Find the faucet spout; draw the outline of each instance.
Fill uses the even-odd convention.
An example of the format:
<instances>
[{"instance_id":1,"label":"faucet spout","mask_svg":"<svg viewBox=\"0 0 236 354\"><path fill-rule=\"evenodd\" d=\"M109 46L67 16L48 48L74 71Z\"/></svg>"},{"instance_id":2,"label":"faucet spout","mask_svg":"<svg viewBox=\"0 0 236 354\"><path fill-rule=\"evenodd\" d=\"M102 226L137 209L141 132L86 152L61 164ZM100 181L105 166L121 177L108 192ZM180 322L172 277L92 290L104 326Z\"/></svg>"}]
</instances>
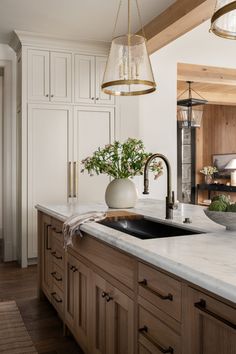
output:
<instances>
[{"instance_id":1,"label":"faucet spout","mask_svg":"<svg viewBox=\"0 0 236 354\"><path fill-rule=\"evenodd\" d=\"M148 158L145 164L144 171L144 189L143 194L149 194L149 170L150 164L154 159L159 158L163 160L166 166L167 172L167 186L166 205L166 219L173 219L173 210L176 206L175 202L174 193L171 189L171 168L170 164L168 160L164 155L157 153L155 153Z\"/></svg>"}]
</instances>

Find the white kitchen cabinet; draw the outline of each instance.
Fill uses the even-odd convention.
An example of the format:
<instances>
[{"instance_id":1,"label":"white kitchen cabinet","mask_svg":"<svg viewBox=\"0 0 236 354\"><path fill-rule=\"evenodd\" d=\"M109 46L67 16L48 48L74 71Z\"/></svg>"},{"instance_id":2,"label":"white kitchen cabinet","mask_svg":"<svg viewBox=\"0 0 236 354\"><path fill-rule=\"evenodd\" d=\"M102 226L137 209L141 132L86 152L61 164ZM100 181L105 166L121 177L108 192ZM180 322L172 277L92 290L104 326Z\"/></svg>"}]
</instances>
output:
<instances>
[{"instance_id":1,"label":"white kitchen cabinet","mask_svg":"<svg viewBox=\"0 0 236 354\"><path fill-rule=\"evenodd\" d=\"M115 134L114 133L115 126L114 121L114 108L100 107L81 106L79 107L75 107L74 120L74 160L78 161L77 195L79 201L91 201L95 202L104 200L105 190L110 180L106 175L99 175L89 176L86 170L83 174L80 173L81 167L81 161L92 154L98 147L104 147L105 145L113 142Z\"/></svg>"},{"instance_id":2,"label":"white kitchen cabinet","mask_svg":"<svg viewBox=\"0 0 236 354\"><path fill-rule=\"evenodd\" d=\"M81 55L77 54L75 56L75 103L97 104L110 105L114 105L114 97L103 93L101 89L101 86L105 69L106 63L107 58L103 56Z\"/></svg>"},{"instance_id":3,"label":"white kitchen cabinet","mask_svg":"<svg viewBox=\"0 0 236 354\"><path fill-rule=\"evenodd\" d=\"M28 107L28 198L28 210L27 214L28 224L28 258L32 258L37 257L37 222L35 205L38 203L55 204L66 203L68 198L68 176L69 178L68 167L69 163L72 159L72 142L73 119L72 108L67 106L31 104Z\"/></svg>"},{"instance_id":4,"label":"white kitchen cabinet","mask_svg":"<svg viewBox=\"0 0 236 354\"><path fill-rule=\"evenodd\" d=\"M52 102L71 102L72 98L72 56L70 53L58 52L54 52L30 49L28 52L28 97L29 101Z\"/></svg>"}]
</instances>

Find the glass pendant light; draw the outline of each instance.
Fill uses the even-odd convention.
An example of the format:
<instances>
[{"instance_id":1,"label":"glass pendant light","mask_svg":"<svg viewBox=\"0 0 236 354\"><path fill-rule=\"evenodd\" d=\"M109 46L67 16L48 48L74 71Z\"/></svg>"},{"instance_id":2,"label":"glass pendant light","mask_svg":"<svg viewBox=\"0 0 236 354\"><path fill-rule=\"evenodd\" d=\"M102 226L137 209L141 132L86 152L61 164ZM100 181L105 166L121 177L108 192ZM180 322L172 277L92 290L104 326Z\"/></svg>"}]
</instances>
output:
<instances>
[{"instance_id":1,"label":"glass pendant light","mask_svg":"<svg viewBox=\"0 0 236 354\"><path fill-rule=\"evenodd\" d=\"M177 110L177 114L178 126L181 128L193 128L200 127L201 122L203 113L203 107L206 103L207 105L207 100L206 100L202 97L195 91L191 88L191 84L194 82L189 81L185 82L188 84L188 89L183 92L178 98L177 103L178 108ZM188 98L183 99L179 99L187 92L188 92ZM192 95L192 90L196 95L201 98L193 98Z\"/></svg>"},{"instance_id":2,"label":"glass pendant light","mask_svg":"<svg viewBox=\"0 0 236 354\"><path fill-rule=\"evenodd\" d=\"M215 11L211 19L211 28L210 30L215 34L221 37L228 39L236 39L236 1L228 0L217 0L216 3Z\"/></svg>"},{"instance_id":3,"label":"glass pendant light","mask_svg":"<svg viewBox=\"0 0 236 354\"><path fill-rule=\"evenodd\" d=\"M107 62L103 80L101 87L104 92L111 95L116 95L129 96L146 94L155 91L156 86L148 53L147 51L146 40L141 20L140 12L137 1L135 0L140 23L144 35L131 34L131 15L130 0L128 0L128 34L116 37L112 36L112 41L109 56ZM122 1L120 1L113 33L114 35L116 28Z\"/></svg>"}]
</instances>

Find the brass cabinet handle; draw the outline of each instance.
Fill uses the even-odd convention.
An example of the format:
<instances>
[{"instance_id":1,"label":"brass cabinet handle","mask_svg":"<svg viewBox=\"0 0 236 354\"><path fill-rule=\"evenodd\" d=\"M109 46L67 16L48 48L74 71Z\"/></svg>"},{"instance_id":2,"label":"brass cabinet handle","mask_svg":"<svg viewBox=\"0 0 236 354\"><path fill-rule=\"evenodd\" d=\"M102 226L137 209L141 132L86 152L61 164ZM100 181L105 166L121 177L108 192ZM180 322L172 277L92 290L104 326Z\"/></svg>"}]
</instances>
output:
<instances>
[{"instance_id":1,"label":"brass cabinet handle","mask_svg":"<svg viewBox=\"0 0 236 354\"><path fill-rule=\"evenodd\" d=\"M194 304L195 307L202 312L206 313L206 314L229 327L235 330L236 330L236 324L235 324L231 322L226 319L225 319L219 315L207 309L207 305L205 300L201 299L200 300L200 301Z\"/></svg>"},{"instance_id":2,"label":"brass cabinet handle","mask_svg":"<svg viewBox=\"0 0 236 354\"><path fill-rule=\"evenodd\" d=\"M62 281L62 277L58 278L60 277L57 277L56 273L57 275L56 271L52 272L51 274L56 281Z\"/></svg>"},{"instance_id":3,"label":"brass cabinet handle","mask_svg":"<svg viewBox=\"0 0 236 354\"><path fill-rule=\"evenodd\" d=\"M103 297L101 298L105 298L108 303L110 301L114 299L107 293L103 291L101 296Z\"/></svg>"},{"instance_id":4,"label":"brass cabinet handle","mask_svg":"<svg viewBox=\"0 0 236 354\"><path fill-rule=\"evenodd\" d=\"M54 97L53 93L52 95L51 93L50 97Z\"/></svg>"},{"instance_id":5,"label":"brass cabinet handle","mask_svg":"<svg viewBox=\"0 0 236 354\"><path fill-rule=\"evenodd\" d=\"M57 296L56 292L52 292L51 294L54 299L57 303L62 303L62 299L58 298L57 298L56 294Z\"/></svg>"},{"instance_id":6,"label":"brass cabinet handle","mask_svg":"<svg viewBox=\"0 0 236 354\"><path fill-rule=\"evenodd\" d=\"M148 287L148 283L146 279L143 280L138 282L139 286L140 285L158 297L163 300L166 300L173 301L173 295L169 293L170 294L164 295L158 292L149 286Z\"/></svg>"},{"instance_id":7,"label":"brass cabinet handle","mask_svg":"<svg viewBox=\"0 0 236 354\"><path fill-rule=\"evenodd\" d=\"M68 163L68 198L72 198L73 178L72 167L72 163L70 160Z\"/></svg>"},{"instance_id":8,"label":"brass cabinet handle","mask_svg":"<svg viewBox=\"0 0 236 354\"><path fill-rule=\"evenodd\" d=\"M48 232L49 234L49 229L51 226L52 225L47 225L46 228L46 250L51 250L51 247L49 245L49 237Z\"/></svg>"},{"instance_id":9,"label":"brass cabinet handle","mask_svg":"<svg viewBox=\"0 0 236 354\"><path fill-rule=\"evenodd\" d=\"M45 94L45 97L49 97L49 94Z\"/></svg>"},{"instance_id":10,"label":"brass cabinet handle","mask_svg":"<svg viewBox=\"0 0 236 354\"><path fill-rule=\"evenodd\" d=\"M139 332L158 349L161 353L165 353L166 354L168 353L172 354L174 353L174 349L172 347L164 348L150 335L148 333L148 327L146 326L141 327L143 328L139 328Z\"/></svg>"},{"instance_id":11,"label":"brass cabinet handle","mask_svg":"<svg viewBox=\"0 0 236 354\"><path fill-rule=\"evenodd\" d=\"M77 161L74 161L73 164L73 197L76 198L78 197L78 172L77 165L78 165Z\"/></svg>"},{"instance_id":12,"label":"brass cabinet handle","mask_svg":"<svg viewBox=\"0 0 236 354\"><path fill-rule=\"evenodd\" d=\"M99 97L97 97L96 100L99 100Z\"/></svg>"},{"instance_id":13,"label":"brass cabinet handle","mask_svg":"<svg viewBox=\"0 0 236 354\"><path fill-rule=\"evenodd\" d=\"M51 255L55 257L56 259L61 260L62 258L62 256L58 256L56 253L56 251L52 251L54 252L51 252Z\"/></svg>"},{"instance_id":14,"label":"brass cabinet handle","mask_svg":"<svg viewBox=\"0 0 236 354\"><path fill-rule=\"evenodd\" d=\"M74 271L72 272L77 272L78 271L78 267L77 269L76 267L72 265L71 267L70 265L70 270Z\"/></svg>"}]
</instances>

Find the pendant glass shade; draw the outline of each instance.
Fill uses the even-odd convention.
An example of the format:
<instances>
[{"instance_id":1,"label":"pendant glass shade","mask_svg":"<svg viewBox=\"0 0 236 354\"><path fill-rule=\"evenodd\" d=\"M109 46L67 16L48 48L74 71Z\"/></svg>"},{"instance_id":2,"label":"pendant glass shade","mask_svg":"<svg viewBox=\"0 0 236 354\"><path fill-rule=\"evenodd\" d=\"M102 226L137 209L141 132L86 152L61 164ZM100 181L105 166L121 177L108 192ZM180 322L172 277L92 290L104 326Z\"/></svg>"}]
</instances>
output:
<instances>
[{"instance_id":1,"label":"pendant glass shade","mask_svg":"<svg viewBox=\"0 0 236 354\"><path fill-rule=\"evenodd\" d=\"M183 92L179 97L185 95L183 94L188 93L188 98L182 99L178 99L177 102L177 119L179 128L195 128L200 127L202 119L204 106L207 102L208 101L204 99L198 94L193 90L191 88L191 86L192 82L188 81L187 80L188 87L189 85L188 89ZM200 98L193 98L192 95L192 91L195 92L199 97Z\"/></svg>"},{"instance_id":2,"label":"pendant glass shade","mask_svg":"<svg viewBox=\"0 0 236 354\"><path fill-rule=\"evenodd\" d=\"M179 106L178 107L177 114L178 124L180 128L195 128L200 127L202 119L203 113L203 106L201 105L193 107Z\"/></svg>"},{"instance_id":3,"label":"pendant glass shade","mask_svg":"<svg viewBox=\"0 0 236 354\"><path fill-rule=\"evenodd\" d=\"M129 96L134 95L141 95L155 91L156 86L146 45L146 40L143 36L130 34L121 36L117 37L112 40L112 42L109 56L108 58L102 86L103 91L108 94Z\"/></svg>"},{"instance_id":4,"label":"pendant glass shade","mask_svg":"<svg viewBox=\"0 0 236 354\"><path fill-rule=\"evenodd\" d=\"M228 0L217 0L216 5L215 11L212 17L211 22L211 31L215 34L221 37L229 39L236 39L236 1Z\"/></svg>"}]
</instances>

